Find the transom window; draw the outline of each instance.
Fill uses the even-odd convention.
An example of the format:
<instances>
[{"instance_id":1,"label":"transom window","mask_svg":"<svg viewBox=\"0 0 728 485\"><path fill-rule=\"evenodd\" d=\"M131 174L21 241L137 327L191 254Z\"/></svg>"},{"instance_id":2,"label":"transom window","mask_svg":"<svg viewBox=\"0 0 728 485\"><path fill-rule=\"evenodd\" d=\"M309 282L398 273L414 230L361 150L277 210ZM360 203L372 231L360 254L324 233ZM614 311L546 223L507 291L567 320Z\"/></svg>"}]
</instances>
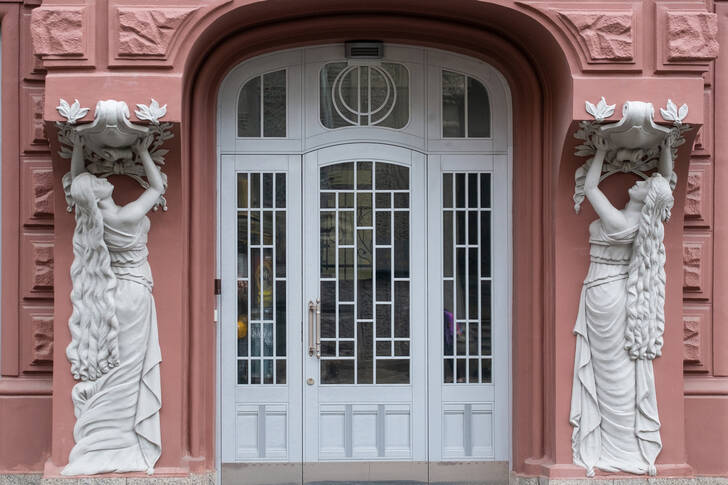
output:
<instances>
[{"instance_id":1,"label":"transom window","mask_svg":"<svg viewBox=\"0 0 728 485\"><path fill-rule=\"evenodd\" d=\"M481 82L470 76L442 69L442 133L444 138L485 138L490 137L490 103L487 90Z\"/></svg>"}]
</instances>

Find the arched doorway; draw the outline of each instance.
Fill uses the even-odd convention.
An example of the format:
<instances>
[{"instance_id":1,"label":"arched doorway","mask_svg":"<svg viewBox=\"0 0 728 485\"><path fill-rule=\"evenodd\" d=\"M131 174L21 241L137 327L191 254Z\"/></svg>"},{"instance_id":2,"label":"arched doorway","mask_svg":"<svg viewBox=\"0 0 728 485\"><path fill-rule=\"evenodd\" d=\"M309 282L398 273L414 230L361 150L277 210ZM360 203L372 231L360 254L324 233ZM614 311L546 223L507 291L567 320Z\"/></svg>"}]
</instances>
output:
<instances>
[{"instance_id":1,"label":"arched doorway","mask_svg":"<svg viewBox=\"0 0 728 485\"><path fill-rule=\"evenodd\" d=\"M449 482L459 474L486 476L496 469L507 472L510 455L510 198L511 110L509 90L501 74L481 61L435 49L381 44L378 58L349 56L343 44L289 50L254 58L234 68L221 84L218 107L219 267L222 282L219 374L221 378L220 449L224 480L244 468L246 484L330 480L434 480L445 462ZM253 462L259 477L250 476Z\"/></svg>"}]
</instances>

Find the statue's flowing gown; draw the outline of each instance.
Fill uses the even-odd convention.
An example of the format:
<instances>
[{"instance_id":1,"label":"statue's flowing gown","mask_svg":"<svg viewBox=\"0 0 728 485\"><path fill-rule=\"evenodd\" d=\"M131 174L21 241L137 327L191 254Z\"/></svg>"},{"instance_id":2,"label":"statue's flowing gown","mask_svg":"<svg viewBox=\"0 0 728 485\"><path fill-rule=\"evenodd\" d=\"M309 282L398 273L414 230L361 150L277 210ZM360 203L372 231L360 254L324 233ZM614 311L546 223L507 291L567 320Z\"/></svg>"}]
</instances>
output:
<instances>
[{"instance_id":1,"label":"statue's flowing gown","mask_svg":"<svg viewBox=\"0 0 728 485\"><path fill-rule=\"evenodd\" d=\"M654 472L655 460L661 449L661 445L652 360L632 360L625 349L627 282L634 238L637 234L637 227L608 235L598 219L590 227L590 267L582 289L578 315L574 330L577 337L572 395L570 421L574 428L572 438L573 457L576 464L583 466L591 473L595 467L605 471L621 471L640 474Z\"/></svg>"},{"instance_id":2,"label":"statue's flowing gown","mask_svg":"<svg viewBox=\"0 0 728 485\"><path fill-rule=\"evenodd\" d=\"M154 299L152 295L152 275L147 259L148 252L146 247L149 219L145 217L132 235L105 224L104 236L111 258L111 267L117 278L115 297L119 329L118 336L120 364L95 381L80 382L74 386L72 396L77 421L74 428L75 445L69 456L69 463L63 470L63 475L81 475L114 472L145 471L151 472L161 453L161 441L159 411L161 407L160 365L161 359Z\"/></svg>"}]
</instances>

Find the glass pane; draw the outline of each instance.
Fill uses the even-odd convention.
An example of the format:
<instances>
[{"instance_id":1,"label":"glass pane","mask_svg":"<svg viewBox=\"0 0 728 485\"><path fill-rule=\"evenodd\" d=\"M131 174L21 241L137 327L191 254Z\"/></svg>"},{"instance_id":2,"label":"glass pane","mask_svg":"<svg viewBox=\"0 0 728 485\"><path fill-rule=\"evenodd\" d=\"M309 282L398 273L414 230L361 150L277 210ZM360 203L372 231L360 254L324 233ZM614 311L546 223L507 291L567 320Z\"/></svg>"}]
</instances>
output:
<instances>
[{"instance_id":1,"label":"glass pane","mask_svg":"<svg viewBox=\"0 0 728 485\"><path fill-rule=\"evenodd\" d=\"M372 319L373 289L373 285L372 264L373 260L372 245L372 230L357 230L357 306L357 319Z\"/></svg>"},{"instance_id":2,"label":"glass pane","mask_svg":"<svg viewBox=\"0 0 728 485\"><path fill-rule=\"evenodd\" d=\"M391 338L391 304L376 304L376 338Z\"/></svg>"},{"instance_id":3,"label":"glass pane","mask_svg":"<svg viewBox=\"0 0 728 485\"><path fill-rule=\"evenodd\" d=\"M263 208L273 208L273 173L265 173L261 176L263 177Z\"/></svg>"},{"instance_id":4,"label":"glass pane","mask_svg":"<svg viewBox=\"0 0 728 485\"><path fill-rule=\"evenodd\" d=\"M354 338L354 304L339 304L339 338Z\"/></svg>"},{"instance_id":5,"label":"glass pane","mask_svg":"<svg viewBox=\"0 0 728 485\"><path fill-rule=\"evenodd\" d=\"M274 317L273 312L273 282L274 278L273 267L273 255L272 249L266 248L263 252L262 282L263 284L263 303L264 311L263 318L266 320L273 320Z\"/></svg>"},{"instance_id":6,"label":"glass pane","mask_svg":"<svg viewBox=\"0 0 728 485\"><path fill-rule=\"evenodd\" d=\"M275 176L276 205L275 203L276 208L286 208L286 175L283 173L277 173Z\"/></svg>"},{"instance_id":7,"label":"glass pane","mask_svg":"<svg viewBox=\"0 0 728 485\"><path fill-rule=\"evenodd\" d=\"M469 355L473 356L473 355L477 356L479 354L478 347L478 322L470 322L468 325L468 349Z\"/></svg>"},{"instance_id":8,"label":"glass pane","mask_svg":"<svg viewBox=\"0 0 728 485\"><path fill-rule=\"evenodd\" d=\"M466 244L466 215L465 211L456 211L456 244L461 245Z\"/></svg>"},{"instance_id":9,"label":"glass pane","mask_svg":"<svg viewBox=\"0 0 728 485\"><path fill-rule=\"evenodd\" d=\"M410 241L409 234L409 212L405 211L396 211L394 215L394 255L395 277L400 278L405 278L409 277L409 245Z\"/></svg>"},{"instance_id":10,"label":"glass pane","mask_svg":"<svg viewBox=\"0 0 728 485\"><path fill-rule=\"evenodd\" d=\"M478 359L469 359L468 365L469 377L468 382L473 383L478 383L479 379L478 375L479 373L479 363Z\"/></svg>"},{"instance_id":11,"label":"glass pane","mask_svg":"<svg viewBox=\"0 0 728 485\"><path fill-rule=\"evenodd\" d=\"M340 116L333 103L333 92L334 82L341 73L347 66L347 62L327 63L322 69L320 73L320 119L324 127L332 129L344 126L348 126L352 124ZM351 91L342 89L342 94L344 98L350 97Z\"/></svg>"},{"instance_id":12,"label":"glass pane","mask_svg":"<svg viewBox=\"0 0 728 485\"><path fill-rule=\"evenodd\" d=\"M456 327L456 355L463 356L467 354L466 349L467 323L463 322L457 322Z\"/></svg>"},{"instance_id":13,"label":"glass pane","mask_svg":"<svg viewBox=\"0 0 728 485\"><path fill-rule=\"evenodd\" d=\"M273 360L269 359L264 360L264 384L273 384L274 381L273 376Z\"/></svg>"},{"instance_id":14,"label":"glass pane","mask_svg":"<svg viewBox=\"0 0 728 485\"><path fill-rule=\"evenodd\" d=\"M255 360L251 360L251 375L250 384L261 384L261 371L260 367L261 361L257 359Z\"/></svg>"},{"instance_id":15,"label":"glass pane","mask_svg":"<svg viewBox=\"0 0 728 485\"><path fill-rule=\"evenodd\" d=\"M238 208L247 208L248 204L248 173L238 173L237 178L237 192Z\"/></svg>"},{"instance_id":16,"label":"glass pane","mask_svg":"<svg viewBox=\"0 0 728 485\"><path fill-rule=\"evenodd\" d=\"M466 256L464 248L457 248L456 253L456 319L465 319L465 307L466 285Z\"/></svg>"},{"instance_id":17,"label":"glass pane","mask_svg":"<svg viewBox=\"0 0 728 485\"><path fill-rule=\"evenodd\" d=\"M470 173L467 175L468 185L468 208L478 208L478 173Z\"/></svg>"},{"instance_id":18,"label":"glass pane","mask_svg":"<svg viewBox=\"0 0 728 485\"><path fill-rule=\"evenodd\" d=\"M263 103L264 137L286 137L286 70L281 70L263 75Z\"/></svg>"},{"instance_id":19,"label":"glass pane","mask_svg":"<svg viewBox=\"0 0 728 485\"><path fill-rule=\"evenodd\" d=\"M320 190L354 190L354 162L344 162L325 166L320 168Z\"/></svg>"},{"instance_id":20,"label":"glass pane","mask_svg":"<svg viewBox=\"0 0 728 485\"><path fill-rule=\"evenodd\" d=\"M456 192L455 196L457 208L465 208L466 193L466 189L465 185L466 181L466 175L463 173L459 173L455 175L455 186Z\"/></svg>"},{"instance_id":21,"label":"glass pane","mask_svg":"<svg viewBox=\"0 0 728 485\"><path fill-rule=\"evenodd\" d=\"M456 359L456 382L461 383L466 383L467 379L466 366L467 360L463 358L459 359Z\"/></svg>"},{"instance_id":22,"label":"glass pane","mask_svg":"<svg viewBox=\"0 0 728 485\"><path fill-rule=\"evenodd\" d=\"M336 193L326 192L327 193L322 192L320 195L320 209L329 208L336 208Z\"/></svg>"},{"instance_id":23,"label":"glass pane","mask_svg":"<svg viewBox=\"0 0 728 485\"><path fill-rule=\"evenodd\" d=\"M260 208L260 173L250 173L251 185L251 192L250 196L252 208Z\"/></svg>"},{"instance_id":24,"label":"glass pane","mask_svg":"<svg viewBox=\"0 0 728 485\"><path fill-rule=\"evenodd\" d=\"M243 87L239 94L237 110L238 114L237 119L238 124L237 129L237 137L261 137L261 101L260 97L261 85L261 78L257 77L248 81Z\"/></svg>"},{"instance_id":25,"label":"glass pane","mask_svg":"<svg viewBox=\"0 0 728 485\"><path fill-rule=\"evenodd\" d=\"M357 189L362 190L371 190L372 186L372 162L357 162Z\"/></svg>"},{"instance_id":26,"label":"glass pane","mask_svg":"<svg viewBox=\"0 0 728 485\"><path fill-rule=\"evenodd\" d=\"M468 137L474 138L479 137L490 137L490 108L489 99L487 91L482 83L475 79L468 77L468 97L467 101L468 107Z\"/></svg>"},{"instance_id":27,"label":"glass pane","mask_svg":"<svg viewBox=\"0 0 728 485\"><path fill-rule=\"evenodd\" d=\"M375 69L372 69L371 84L371 92L372 102L371 106L372 114L372 124L376 124L378 119L384 116L383 120L377 125L396 129L403 128L409 122L409 73L404 65L392 63L382 63L381 66L383 76L380 77L375 75ZM390 86L390 91L396 93L396 101L392 95L387 102L377 101L377 94L382 100L383 90L380 88L384 87L382 83L387 81ZM380 105L382 107L380 111L374 112ZM388 110L390 113L385 116Z\"/></svg>"},{"instance_id":28,"label":"glass pane","mask_svg":"<svg viewBox=\"0 0 728 485\"><path fill-rule=\"evenodd\" d=\"M453 281L443 281L443 331L444 347L443 349L444 355L453 355L455 324L453 308Z\"/></svg>"},{"instance_id":29,"label":"glass pane","mask_svg":"<svg viewBox=\"0 0 728 485\"><path fill-rule=\"evenodd\" d=\"M286 377L286 360L276 360L276 384L286 384L287 380Z\"/></svg>"},{"instance_id":30,"label":"glass pane","mask_svg":"<svg viewBox=\"0 0 728 485\"><path fill-rule=\"evenodd\" d=\"M354 248L340 248L339 251L339 302L354 302L354 275L355 271L354 264Z\"/></svg>"},{"instance_id":31,"label":"glass pane","mask_svg":"<svg viewBox=\"0 0 728 485\"><path fill-rule=\"evenodd\" d=\"M237 288L237 294L238 304L237 311L238 315L237 320L237 337L238 357L247 357L248 355L248 301L248 285L246 281L238 281Z\"/></svg>"},{"instance_id":32,"label":"glass pane","mask_svg":"<svg viewBox=\"0 0 728 485\"><path fill-rule=\"evenodd\" d=\"M276 334L275 338L276 342L276 348L275 355L279 357L286 355L286 281L276 281Z\"/></svg>"},{"instance_id":33,"label":"glass pane","mask_svg":"<svg viewBox=\"0 0 728 485\"><path fill-rule=\"evenodd\" d=\"M410 317L409 281L395 281L394 286L394 336L398 338L409 338Z\"/></svg>"},{"instance_id":34,"label":"glass pane","mask_svg":"<svg viewBox=\"0 0 728 485\"><path fill-rule=\"evenodd\" d=\"M248 216L247 211L239 211L237 220L238 224L237 265L237 270L238 278L246 278L248 274Z\"/></svg>"},{"instance_id":35,"label":"glass pane","mask_svg":"<svg viewBox=\"0 0 728 485\"><path fill-rule=\"evenodd\" d=\"M350 192L346 192L342 193L339 193L339 208L354 208L354 194Z\"/></svg>"},{"instance_id":36,"label":"glass pane","mask_svg":"<svg viewBox=\"0 0 728 485\"><path fill-rule=\"evenodd\" d=\"M389 359L385 360L377 360L377 384L405 384L409 383L409 359Z\"/></svg>"},{"instance_id":37,"label":"glass pane","mask_svg":"<svg viewBox=\"0 0 728 485\"><path fill-rule=\"evenodd\" d=\"M354 245L354 211L339 211L338 215L339 219L339 224L338 228L339 232L339 245Z\"/></svg>"},{"instance_id":38,"label":"glass pane","mask_svg":"<svg viewBox=\"0 0 728 485\"><path fill-rule=\"evenodd\" d=\"M379 357L391 357L392 352L391 343L388 339L387 341L376 341L376 355Z\"/></svg>"},{"instance_id":39,"label":"glass pane","mask_svg":"<svg viewBox=\"0 0 728 485\"><path fill-rule=\"evenodd\" d=\"M468 211L468 245L478 245L478 211Z\"/></svg>"},{"instance_id":40,"label":"glass pane","mask_svg":"<svg viewBox=\"0 0 728 485\"><path fill-rule=\"evenodd\" d=\"M320 302L321 314L320 328L322 338L336 338L336 283L333 281L322 281L321 284Z\"/></svg>"},{"instance_id":41,"label":"glass pane","mask_svg":"<svg viewBox=\"0 0 728 485\"><path fill-rule=\"evenodd\" d=\"M409 193L395 193L394 196L394 207L397 208L408 208L409 206Z\"/></svg>"},{"instance_id":42,"label":"glass pane","mask_svg":"<svg viewBox=\"0 0 728 485\"><path fill-rule=\"evenodd\" d=\"M339 341L339 355L343 357L354 357L354 341Z\"/></svg>"},{"instance_id":43,"label":"glass pane","mask_svg":"<svg viewBox=\"0 0 728 485\"><path fill-rule=\"evenodd\" d=\"M453 211L444 211L443 216L443 277L452 277L453 273Z\"/></svg>"},{"instance_id":44,"label":"glass pane","mask_svg":"<svg viewBox=\"0 0 728 485\"><path fill-rule=\"evenodd\" d=\"M490 208L491 204L490 177L490 173L484 173L480 175L480 182L481 190L480 188L481 198L481 208Z\"/></svg>"},{"instance_id":45,"label":"glass pane","mask_svg":"<svg viewBox=\"0 0 728 485\"><path fill-rule=\"evenodd\" d=\"M252 274L251 275L252 280L251 285L251 320L260 320L261 316L261 283L260 279L261 273L261 251L257 248L253 248L251 251Z\"/></svg>"},{"instance_id":46,"label":"glass pane","mask_svg":"<svg viewBox=\"0 0 728 485\"><path fill-rule=\"evenodd\" d=\"M336 357L336 340L332 341L325 341L321 342L321 355L325 357Z\"/></svg>"},{"instance_id":47,"label":"glass pane","mask_svg":"<svg viewBox=\"0 0 728 485\"><path fill-rule=\"evenodd\" d=\"M371 117L370 115L371 111L370 96L371 74L369 66L360 66L358 70L358 75L359 77L358 81L360 97L358 103L360 113L359 120L360 125L365 126L369 124Z\"/></svg>"},{"instance_id":48,"label":"glass pane","mask_svg":"<svg viewBox=\"0 0 728 485\"><path fill-rule=\"evenodd\" d=\"M375 186L376 190L405 190L409 189L409 168L405 166L388 163L376 163L375 168Z\"/></svg>"},{"instance_id":49,"label":"glass pane","mask_svg":"<svg viewBox=\"0 0 728 485\"><path fill-rule=\"evenodd\" d=\"M372 227L372 193L357 193L357 227Z\"/></svg>"},{"instance_id":50,"label":"glass pane","mask_svg":"<svg viewBox=\"0 0 728 485\"><path fill-rule=\"evenodd\" d=\"M444 359L444 367L443 371L444 383L454 383L454 376L453 359Z\"/></svg>"},{"instance_id":51,"label":"glass pane","mask_svg":"<svg viewBox=\"0 0 728 485\"><path fill-rule=\"evenodd\" d=\"M443 208L453 208L453 188L452 190L453 179L452 174L448 173L443 174Z\"/></svg>"},{"instance_id":52,"label":"glass pane","mask_svg":"<svg viewBox=\"0 0 728 485\"><path fill-rule=\"evenodd\" d=\"M273 211L263 211L263 244L268 246L273 244Z\"/></svg>"},{"instance_id":53,"label":"glass pane","mask_svg":"<svg viewBox=\"0 0 728 485\"><path fill-rule=\"evenodd\" d=\"M378 209L387 208L391 208L391 195L388 193L376 193L376 199L375 204Z\"/></svg>"},{"instance_id":54,"label":"glass pane","mask_svg":"<svg viewBox=\"0 0 728 485\"><path fill-rule=\"evenodd\" d=\"M260 225L261 223L261 211L251 211L250 214L251 218L250 225L250 241L251 245L260 245L260 241L261 229Z\"/></svg>"},{"instance_id":55,"label":"glass pane","mask_svg":"<svg viewBox=\"0 0 728 485\"><path fill-rule=\"evenodd\" d=\"M481 359L481 374L482 378L481 382L486 383L492 383L492 363L491 359Z\"/></svg>"},{"instance_id":56,"label":"glass pane","mask_svg":"<svg viewBox=\"0 0 728 485\"><path fill-rule=\"evenodd\" d=\"M273 323L263 323L263 356L273 356Z\"/></svg>"},{"instance_id":57,"label":"glass pane","mask_svg":"<svg viewBox=\"0 0 728 485\"><path fill-rule=\"evenodd\" d=\"M391 301L391 250L388 248L376 250L376 297L377 301Z\"/></svg>"},{"instance_id":58,"label":"glass pane","mask_svg":"<svg viewBox=\"0 0 728 485\"><path fill-rule=\"evenodd\" d=\"M395 341L394 344L394 355L397 356L409 356L409 341Z\"/></svg>"},{"instance_id":59,"label":"glass pane","mask_svg":"<svg viewBox=\"0 0 728 485\"><path fill-rule=\"evenodd\" d=\"M341 359L339 360L322 360L320 364L321 380L322 384L354 384L354 359Z\"/></svg>"},{"instance_id":60,"label":"glass pane","mask_svg":"<svg viewBox=\"0 0 728 485\"><path fill-rule=\"evenodd\" d=\"M465 76L457 73L442 70L442 111L443 137L465 137Z\"/></svg>"},{"instance_id":61,"label":"glass pane","mask_svg":"<svg viewBox=\"0 0 728 485\"><path fill-rule=\"evenodd\" d=\"M481 214L481 239L480 243L481 251L481 277L491 277L491 226L491 215L490 211L483 211Z\"/></svg>"},{"instance_id":62,"label":"glass pane","mask_svg":"<svg viewBox=\"0 0 728 485\"><path fill-rule=\"evenodd\" d=\"M286 215L285 211L276 211L276 240L275 244L276 258L276 277L286 277Z\"/></svg>"},{"instance_id":63,"label":"glass pane","mask_svg":"<svg viewBox=\"0 0 728 485\"><path fill-rule=\"evenodd\" d=\"M248 360L237 360L238 368L238 375L237 384L248 384Z\"/></svg>"},{"instance_id":64,"label":"glass pane","mask_svg":"<svg viewBox=\"0 0 728 485\"><path fill-rule=\"evenodd\" d=\"M469 319L478 319L478 284L479 280L478 273L478 249L474 247L468 248L468 297Z\"/></svg>"},{"instance_id":65,"label":"glass pane","mask_svg":"<svg viewBox=\"0 0 728 485\"><path fill-rule=\"evenodd\" d=\"M376 211L376 245L387 245L391 244L391 224L390 211Z\"/></svg>"},{"instance_id":66,"label":"glass pane","mask_svg":"<svg viewBox=\"0 0 728 485\"><path fill-rule=\"evenodd\" d=\"M321 213L320 220L320 256L321 260L320 264L321 274L321 278L334 278L336 266L335 263L336 254L335 233L336 224L335 223L335 212L326 211Z\"/></svg>"},{"instance_id":67,"label":"glass pane","mask_svg":"<svg viewBox=\"0 0 728 485\"><path fill-rule=\"evenodd\" d=\"M357 384L373 384L373 338L372 323L368 322L358 322L357 327Z\"/></svg>"},{"instance_id":68,"label":"glass pane","mask_svg":"<svg viewBox=\"0 0 728 485\"><path fill-rule=\"evenodd\" d=\"M491 312L491 281L481 281L481 345L480 354L484 356L488 356L492 355L492 343Z\"/></svg>"},{"instance_id":69,"label":"glass pane","mask_svg":"<svg viewBox=\"0 0 728 485\"><path fill-rule=\"evenodd\" d=\"M262 342L261 335L261 323L252 322L250 325L251 343L251 356L261 356L261 346Z\"/></svg>"}]
</instances>

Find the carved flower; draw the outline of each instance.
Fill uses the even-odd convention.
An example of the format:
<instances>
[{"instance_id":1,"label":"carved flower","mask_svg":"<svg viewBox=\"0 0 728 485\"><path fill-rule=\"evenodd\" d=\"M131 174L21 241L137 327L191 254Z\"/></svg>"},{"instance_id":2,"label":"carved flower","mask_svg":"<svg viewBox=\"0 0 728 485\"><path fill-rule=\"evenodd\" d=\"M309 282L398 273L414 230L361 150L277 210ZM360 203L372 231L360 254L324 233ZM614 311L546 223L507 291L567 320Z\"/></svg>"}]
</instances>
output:
<instances>
[{"instance_id":1,"label":"carved flower","mask_svg":"<svg viewBox=\"0 0 728 485\"><path fill-rule=\"evenodd\" d=\"M147 120L156 125L160 124L159 123L159 119L166 115L167 110L167 106L166 104L160 107L159 103L154 99L152 98L150 106L148 106L141 104L136 105L138 109L134 111L136 115L140 120Z\"/></svg>"},{"instance_id":2,"label":"carved flower","mask_svg":"<svg viewBox=\"0 0 728 485\"><path fill-rule=\"evenodd\" d=\"M81 108L78 100L76 98L72 105L69 105L65 100L61 98L60 101L60 105L56 108L60 115L67 119L69 124L75 124L77 121L85 116L89 110L89 108Z\"/></svg>"},{"instance_id":3,"label":"carved flower","mask_svg":"<svg viewBox=\"0 0 728 485\"><path fill-rule=\"evenodd\" d=\"M667 121L673 121L677 125L682 124L682 120L687 116L688 112L688 108L687 104L684 104L678 109L674 102L670 99L668 99L666 109L660 108L660 112L663 118Z\"/></svg>"},{"instance_id":4,"label":"carved flower","mask_svg":"<svg viewBox=\"0 0 728 485\"><path fill-rule=\"evenodd\" d=\"M588 101L585 101L586 111L595 118L596 121L600 123L613 114L615 109L615 105L607 105L606 101L603 96L596 106Z\"/></svg>"}]
</instances>

